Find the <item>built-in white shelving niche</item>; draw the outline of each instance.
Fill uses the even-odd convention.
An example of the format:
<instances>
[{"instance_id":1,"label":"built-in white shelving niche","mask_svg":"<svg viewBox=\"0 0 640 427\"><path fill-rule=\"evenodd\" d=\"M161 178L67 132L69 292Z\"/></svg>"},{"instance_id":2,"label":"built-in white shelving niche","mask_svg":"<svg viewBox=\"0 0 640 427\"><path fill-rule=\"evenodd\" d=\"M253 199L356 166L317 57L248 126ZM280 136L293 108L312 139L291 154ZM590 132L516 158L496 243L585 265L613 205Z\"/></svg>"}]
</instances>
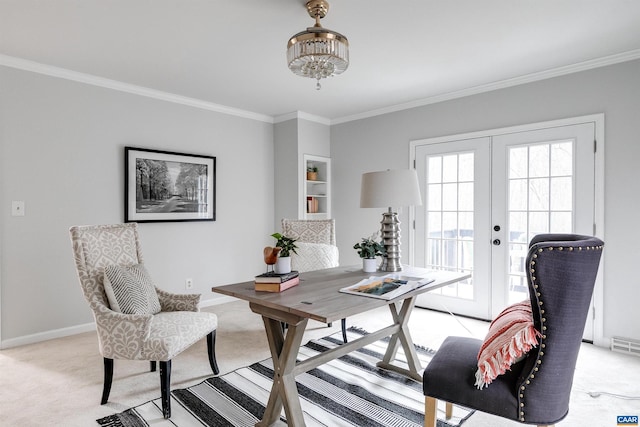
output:
<instances>
[{"instance_id":1,"label":"built-in white shelving niche","mask_svg":"<svg viewBox=\"0 0 640 427\"><path fill-rule=\"evenodd\" d=\"M331 192L331 159L326 157L310 155L304 154L304 167L303 182L304 180L303 190L302 211L305 219L327 219L331 217L331 204L330 200Z\"/></svg>"}]
</instances>

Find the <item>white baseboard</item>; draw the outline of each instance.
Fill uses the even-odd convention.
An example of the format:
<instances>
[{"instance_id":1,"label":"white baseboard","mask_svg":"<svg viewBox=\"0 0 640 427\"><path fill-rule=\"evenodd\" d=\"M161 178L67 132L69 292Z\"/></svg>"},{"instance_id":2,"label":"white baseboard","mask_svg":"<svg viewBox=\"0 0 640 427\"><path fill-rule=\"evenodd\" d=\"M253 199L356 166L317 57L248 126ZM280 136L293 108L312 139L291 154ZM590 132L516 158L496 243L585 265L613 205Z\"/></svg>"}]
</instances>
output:
<instances>
[{"instance_id":1,"label":"white baseboard","mask_svg":"<svg viewBox=\"0 0 640 427\"><path fill-rule=\"evenodd\" d=\"M0 341L0 350L36 343L44 341L78 334L95 330L95 322L43 332ZM228 296L221 296L199 302L201 308L213 306L237 300L235 298Z\"/></svg>"},{"instance_id":2,"label":"white baseboard","mask_svg":"<svg viewBox=\"0 0 640 427\"><path fill-rule=\"evenodd\" d=\"M40 342L52 339L64 337L92 331L95 331L95 322L53 330L38 333L0 341L0 349L6 349Z\"/></svg>"},{"instance_id":3,"label":"white baseboard","mask_svg":"<svg viewBox=\"0 0 640 427\"><path fill-rule=\"evenodd\" d=\"M202 308L205 307L213 306L222 304L238 300L235 297L227 296L222 295L215 298L205 300L200 302L199 306Z\"/></svg>"}]
</instances>

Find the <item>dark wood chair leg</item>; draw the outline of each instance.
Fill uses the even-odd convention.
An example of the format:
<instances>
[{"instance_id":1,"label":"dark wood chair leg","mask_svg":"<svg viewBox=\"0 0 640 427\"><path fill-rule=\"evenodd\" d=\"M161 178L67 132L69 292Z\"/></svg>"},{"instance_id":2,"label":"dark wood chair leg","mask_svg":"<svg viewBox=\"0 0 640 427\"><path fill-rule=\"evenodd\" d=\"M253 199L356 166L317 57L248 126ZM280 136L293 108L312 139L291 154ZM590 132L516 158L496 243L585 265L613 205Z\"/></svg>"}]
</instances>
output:
<instances>
[{"instance_id":1,"label":"dark wood chair leg","mask_svg":"<svg viewBox=\"0 0 640 427\"><path fill-rule=\"evenodd\" d=\"M171 364L171 360L166 361L160 361L160 375L161 395L162 407L163 415L165 419L169 419L171 415L170 394L170 382Z\"/></svg>"},{"instance_id":2,"label":"dark wood chair leg","mask_svg":"<svg viewBox=\"0 0 640 427\"><path fill-rule=\"evenodd\" d=\"M212 370L215 375L219 374L219 369L216 361L215 352L215 348L216 332L215 330L207 335L207 345L209 362Z\"/></svg>"},{"instance_id":3,"label":"dark wood chair leg","mask_svg":"<svg viewBox=\"0 0 640 427\"><path fill-rule=\"evenodd\" d=\"M101 400L101 404L106 404L109 396L112 383L113 375L113 363L114 363L113 359L104 358L104 383L102 396Z\"/></svg>"},{"instance_id":4,"label":"dark wood chair leg","mask_svg":"<svg viewBox=\"0 0 640 427\"><path fill-rule=\"evenodd\" d=\"M156 372L157 368L156 365L156 361L150 361L150 372Z\"/></svg>"},{"instance_id":5,"label":"dark wood chair leg","mask_svg":"<svg viewBox=\"0 0 640 427\"><path fill-rule=\"evenodd\" d=\"M343 340L345 344L349 341L347 340L346 327L346 318L342 318L344 319L341 319L341 324L342 334Z\"/></svg>"}]
</instances>

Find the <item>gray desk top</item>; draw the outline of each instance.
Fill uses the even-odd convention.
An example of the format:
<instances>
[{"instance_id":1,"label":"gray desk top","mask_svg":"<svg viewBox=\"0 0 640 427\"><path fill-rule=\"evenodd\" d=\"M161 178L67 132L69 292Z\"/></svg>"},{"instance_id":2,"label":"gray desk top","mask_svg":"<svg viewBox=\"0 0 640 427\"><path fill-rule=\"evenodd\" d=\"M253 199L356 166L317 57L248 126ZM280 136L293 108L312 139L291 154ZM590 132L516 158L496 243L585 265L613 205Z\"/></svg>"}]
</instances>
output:
<instances>
[{"instance_id":1,"label":"gray desk top","mask_svg":"<svg viewBox=\"0 0 640 427\"><path fill-rule=\"evenodd\" d=\"M422 269L411 267L401 273L413 276L430 277L436 281L391 300L387 300L357 295L352 295L339 292L340 289L358 282L373 275L380 276L390 274L386 272L365 273L358 266L348 266L300 273L300 284L294 287L279 293L255 292L253 281L213 287L212 291L248 301L253 304L304 318L314 319L323 323L328 323L384 306L467 278L469 274L463 273Z\"/></svg>"}]
</instances>

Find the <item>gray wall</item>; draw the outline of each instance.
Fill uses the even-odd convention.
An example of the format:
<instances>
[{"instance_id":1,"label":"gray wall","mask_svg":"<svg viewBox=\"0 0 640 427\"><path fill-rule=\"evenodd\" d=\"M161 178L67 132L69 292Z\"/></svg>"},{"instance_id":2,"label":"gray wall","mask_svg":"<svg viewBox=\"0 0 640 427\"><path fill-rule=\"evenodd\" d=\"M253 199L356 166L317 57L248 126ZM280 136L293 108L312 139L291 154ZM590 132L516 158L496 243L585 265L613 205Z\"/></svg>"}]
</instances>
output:
<instances>
[{"instance_id":1,"label":"gray wall","mask_svg":"<svg viewBox=\"0 0 640 427\"><path fill-rule=\"evenodd\" d=\"M640 158L640 60L615 65L403 111L331 126L331 148L334 183L333 212L335 218L342 264L360 262L351 245L379 228L381 211L359 208L360 179L363 172L393 168L407 168L409 159L409 141L426 138L491 129L599 113L605 113L605 182L604 329L605 336L619 336L640 339L640 313L631 302L640 300L640 279L635 269L640 255L637 214L640 210L640 201L636 189L640 174L637 163ZM406 213L400 216L405 229ZM406 254L406 238L402 241Z\"/></svg>"},{"instance_id":2,"label":"gray wall","mask_svg":"<svg viewBox=\"0 0 640 427\"><path fill-rule=\"evenodd\" d=\"M93 319L81 293L73 262L68 230L71 225L123 222L124 145L217 156L217 221L208 222L140 224L140 234L148 268L159 286L169 291L185 292L184 278L193 278L196 292L202 293L202 300L214 303L223 296L211 292L211 286L249 279L263 268L262 249L270 240L274 220L273 161L273 124L203 110L0 66L0 196L1 212L0 245L1 335L2 341L90 323ZM11 217L10 212L11 200L26 201L26 217Z\"/></svg>"},{"instance_id":3,"label":"gray wall","mask_svg":"<svg viewBox=\"0 0 640 427\"><path fill-rule=\"evenodd\" d=\"M330 126L304 119L297 118L274 124L275 163L275 186L277 190L275 196L275 218L274 231L281 231L281 218L300 219L304 214L304 205L302 201L304 180L306 173L304 162L304 154L310 154L320 156L330 157Z\"/></svg>"},{"instance_id":4,"label":"gray wall","mask_svg":"<svg viewBox=\"0 0 640 427\"><path fill-rule=\"evenodd\" d=\"M330 126L323 124L303 119L299 119L299 130L300 164L302 165L303 159L302 155L309 154L319 156L330 157Z\"/></svg>"},{"instance_id":5,"label":"gray wall","mask_svg":"<svg viewBox=\"0 0 640 427\"><path fill-rule=\"evenodd\" d=\"M140 224L140 232L148 266L159 286L171 291L184 292L184 278L191 277L204 300L214 303L221 298L210 292L211 286L248 279L262 267L262 247L273 242L269 236L280 222L274 204L274 134L280 126L179 105L0 66L0 261L0 293L1 337L3 341L92 323L75 275L68 234L70 225L120 222L123 218L123 147L127 145L217 156L217 222ZM380 228L381 211L359 208L360 177L363 172L408 166L410 140L462 133L604 112L606 123L605 241L605 334L640 339L640 312L631 305L640 298L640 287L633 267L639 255L636 219L640 201L633 191L640 174L635 164L640 153L640 60L621 64L330 127L333 189L333 208L342 265L360 262L351 245ZM300 148L321 146L329 127L300 120L283 125L292 142L302 130L312 138L299 140ZM26 217L10 217L11 200L26 201ZM401 212L402 227L406 230L406 213Z\"/></svg>"},{"instance_id":6,"label":"gray wall","mask_svg":"<svg viewBox=\"0 0 640 427\"><path fill-rule=\"evenodd\" d=\"M276 232L281 232L281 218L298 218L299 192L298 137L298 120L292 119L274 125L275 165L274 169L275 177L275 187L279 190L275 192L275 210L273 230L270 234ZM271 240L270 245L275 244L275 241Z\"/></svg>"}]
</instances>

